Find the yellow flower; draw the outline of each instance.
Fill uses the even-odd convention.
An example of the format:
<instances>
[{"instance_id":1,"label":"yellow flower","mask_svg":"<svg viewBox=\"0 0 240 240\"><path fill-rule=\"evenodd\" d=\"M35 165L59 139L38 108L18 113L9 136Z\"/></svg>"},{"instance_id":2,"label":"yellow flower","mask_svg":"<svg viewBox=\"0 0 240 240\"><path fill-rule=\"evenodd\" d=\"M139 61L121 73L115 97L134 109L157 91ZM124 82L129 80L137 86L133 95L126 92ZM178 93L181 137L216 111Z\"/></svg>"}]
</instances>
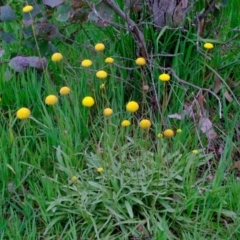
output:
<instances>
[{"instance_id":1,"label":"yellow flower","mask_svg":"<svg viewBox=\"0 0 240 240\"><path fill-rule=\"evenodd\" d=\"M181 133L182 131L182 129L177 129L176 131L177 133Z\"/></svg>"},{"instance_id":2,"label":"yellow flower","mask_svg":"<svg viewBox=\"0 0 240 240\"><path fill-rule=\"evenodd\" d=\"M31 113L31 112L28 108L22 107L24 108L20 108L17 112L16 115L18 119L22 120L27 119L30 117Z\"/></svg>"},{"instance_id":3,"label":"yellow flower","mask_svg":"<svg viewBox=\"0 0 240 240\"><path fill-rule=\"evenodd\" d=\"M53 95L48 95L45 99L45 103L48 105L53 105L57 103L58 101L58 100L57 96Z\"/></svg>"},{"instance_id":4,"label":"yellow flower","mask_svg":"<svg viewBox=\"0 0 240 240\"><path fill-rule=\"evenodd\" d=\"M108 73L102 70L101 70L97 72L96 75L98 78L102 79L106 78L108 74L106 74Z\"/></svg>"},{"instance_id":5,"label":"yellow flower","mask_svg":"<svg viewBox=\"0 0 240 240\"><path fill-rule=\"evenodd\" d=\"M192 153L194 154L198 154L198 150L193 150Z\"/></svg>"},{"instance_id":6,"label":"yellow flower","mask_svg":"<svg viewBox=\"0 0 240 240\"><path fill-rule=\"evenodd\" d=\"M113 110L110 108L105 108L103 111L103 115L106 116L111 116L113 114Z\"/></svg>"},{"instance_id":7,"label":"yellow flower","mask_svg":"<svg viewBox=\"0 0 240 240\"><path fill-rule=\"evenodd\" d=\"M70 92L71 91L69 87L65 86L61 88L59 92L60 92L61 95L68 95Z\"/></svg>"},{"instance_id":8,"label":"yellow flower","mask_svg":"<svg viewBox=\"0 0 240 240\"><path fill-rule=\"evenodd\" d=\"M215 46L211 43L205 43L204 46L204 48L209 49L213 49L214 47Z\"/></svg>"},{"instance_id":9,"label":"yellow flower","mask_svg":"<svg viewBox=\"0 0 240 240\"><path fill-rule=\"evenodd\" d=\"M103 168L101 167L99 168L97 168L97 172L100 173L104 172L103 171Z\"/></svg>"},{"instance_id":10,"label":"yellow flower","mask_svg":"<svg viewBox=\"0 0 240 240\"><path fill-rule=\"evenodd\" d=\"M163 136L162 132L161 134L160 132L157 136L158 138L162 138Z\"/></svg>"},{"instance_id":11,"label":"yellow flower","mask_svg":"<svg viewBox=\"0 0 240 240\"><path fill-rule=\"evenodd\" d=\"M24 7L23 7L22 11L25 13L31 12L33 10L33 6L29 5L28 5Z\"/></svg>"},{"instance_id":12,"label":"yellow flower","mask_svg":"<svg viewBox=\"0 0 240 240\"><path fill-rule=\"evenodd\" d=\"M84 68L85 67L90 67L92 65L92 61L88 59L84 60L81 62L81 64Z\"/></svg>"},{"instance_id":13,"label":"yellow flower","mask_svg":"<svg viewBox=\"0 0 240 240\"><path fill-rule=\"evenodd\" d=\"M95 45L95 50L98 51L102 51L106 48L105 47L103 43L99 43Z\"/></svg>"},{"instance_id":14,"label":"yellow flower","mask_svg":"<svg viewBox=\"0 0 240 240\"><path fill-rule=\"evenodd\" d=\"M105 84L101 84L100 87L100 89L105 89Z\"/></svg>"},{"instance_id":15,"label":"yellow flower","mask_svg":"<svg viewBox=\"0 0 240 240\"><path fill-rule=\"evenodd\" d=\"M52 61L55 62L60 62L63 58L62 54L60 53L54 53L51 58Z\"/></svg>"},{"instance_id":16,"label":"yellow flower","mask_svg":"<svg viewBox=\"0 0 240 240\"><path fill-rule=\"evenodd\" d=\"M165 81L163 82L168 81L170 80L170 75L165 73L164 73L160 75L159 76L159 80L161 81Z\"/></svg>"},{"instance_id":17,"label":"yellow flower","mask_svg":"<svg viewBox=\"0 0 240 240\"><path fill-rule=\"evenodd\" d=\"M92 107L93 106L95 102L93 98L89 96L85 96L87 97L84 97L82 101L82 105L86 107Z\"/></svg>"},{"instance_id":18,"label":"yellow flower","mask_svg":"<svg viewBox=\"0 0 240 240\"><path fill-rule=\"evenodd\" d=\"M174 136L174 131L171 129L166 129L163 133L163 134L166 138L170 138Z\"/></svg>"},{"instance_id":19,"label":"yellow flower","mask_svg":"<svg viewBox=\"0 0 240 240\"><path fill-rule=\"evenodd\" d=\"M137 58L135 62L136 62L136 64L141 66L146 64L146 62L145 58L141 57Z\"/></svg>"},{"instance_id":20,"label":"yellow flower","mask_svg":"<svg viewBox=\"0 0 240 240\"><path fill-rule=\"evenodd\" d=\"M128 120L123 120L121 123L122 128L123 127L127 127L131 125L131 122Z\"/></svg>"},{"instance_id":21,"label":"yellow flower","mask_svg":"<svg viewBox=\"0 0 240 240\"><path fill-rule=\"evenodd\" d=\"M78 179L76 176L73 176L71 179L72 183L76 183Z\"/></svg>"},{"instance_id":22,"label":"yellow flower","mask_svg":"<svg viewBox=\"0 0 240 240\"><path fill-rule=\"evenodd\" d=\"M151 121L147 119L142 119L139 124L140 128L145 129L149 129L151 126Z\"/></svg>"},{"instance_id":23,"label":"yellow flower","mask_svg":"<svg viewBox=\"0 0 240 240\"><path fill-rule=\"evenodd\" d=\"M110 64L114 62L114 59L111 57L109 57L105 59L105 63L109 63Z\"/></svg>"},{"instance_id":24,"label":"yellow flower","mask_svg":"<svg viewBox=\"0 0 240 240\"><path fill-rule=\"evenodd\" d=\"M134 101L129 101L131 102L128 102L126 106L126 110L130 112L136 112L139 108L139 107L138 103Z\"/></svg>"}]
</instances>

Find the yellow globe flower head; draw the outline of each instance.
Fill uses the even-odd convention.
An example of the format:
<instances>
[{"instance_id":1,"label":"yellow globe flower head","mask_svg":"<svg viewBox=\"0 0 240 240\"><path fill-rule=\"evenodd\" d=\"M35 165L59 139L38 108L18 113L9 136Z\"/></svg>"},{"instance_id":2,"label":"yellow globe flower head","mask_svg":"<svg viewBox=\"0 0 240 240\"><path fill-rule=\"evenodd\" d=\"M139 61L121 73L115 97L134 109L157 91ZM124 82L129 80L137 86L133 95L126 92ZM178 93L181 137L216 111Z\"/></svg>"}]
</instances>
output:
<instances>
[{"instance_id":1,"label":"yellow globe flower head","mask_svg":"<svg viewBox=\"0 0 240 240\"><path fill-rule=\"evenodd\" d=\"M122 128L123 127L127 127L131 125L131 122L128 120L123 120L121 123Z\"/></svg>"},{"instance_id":2,"label":"yellow globe flower head","mask_svg":"<svg viewBox=\"0 0 240 240\"><path fill-rule=\"evenodd\" d=\"M130 112L136 112L139 108L139 104L138 103L134 101L129 101L131 102L128 102L126 106L126 110Z\"/></svg>"},{"instance_id":3,"label":"yellow globe flower head","mask_svg":"<svg viewBox=\"0 0 240 240\"><path fill-rule=\"evenodd\" d=\"M97 78L103 79L107 78L108 75L107 72L103 71L105 70L101 70L97 72L96 75Z\"/></svg>"},{"instance_id":4,"label":"yellow globe flower head","mask_svg":"<svg viewBox=\"0 0 240 240\"><path fill-rule=\"evenodd\" d=\"M160 75L159 76L159 80L165 82L170 80L170 75L168 74L164 73Z\"/></svg>"},{"instance_id":5,"label":"yellow globe flower head","mask_svg":"<svg viewBox=\"0 0 240 240\"><path fill-rule=\"evenodd\" d=\"M182 129L177 129L176 132L178 133L182 133Z\"/></svg>"},{"instance_id":6,"label":"yellow globe flower head","mask_svg":"<svg viewBox=\"0 0 240 240\"><path fill-rule=\"evenodd\" d=\"M211 43L205 43L204 46L205 49L213 49L214 47L215 46Z\"/></svg>"},{"instance_id":7,"label":"yellow globe flower head","mask_svg":"<svg viewBox=\"0 0 240 240\"><path fill-rule=\"evenodd\" d=\"M73 176L71 179L72 183L76 183L78 180L77 176Z\"/></svg>"},{"instance_id":8,"label":"yellow globe flower head","mask_svg":"<svg viewBox=\"0 0 240 240\"><path fill-rule=\"evenodd\" d=\"M142 119L139 123L140 128L145 129L149 129L151 126L151 121L147 119Z\"/></svg>"},{"instance_id":9,"label":"yellow globe flower head","mask_svg":"<svg viewBox=\"0 0 240 240\"><path fill-rule=\"evenodd\" d=\"M157 134L158 139L159 138L162 138L164 136L162 135L164 134L161 133Z\"/></svg>"},{"instance_id":10,"label":"yellow globe flower head","mask_svg":"<svg viewBox=\"0 0 240 240\"><path fill-rule=\"evenodd\" d=\"M112 64L114 61L115 60L111 57L109 57L105 59L105 63L107 63Z\"/></svg>"},{"instance_id":11,"label":"yellow globe flower head","mask_svg":"<svg viewBox=\"0 0 240 240\"><path fill-rule=\"evenodd\" d=\"M103 43L100 43L96 44L94 48L95 48L95 50L99 52L104 50L105 49L105 45Z\"/></svg>"},{"instance_id":12,"label":"yellow globe flower head","mask_svg":"<svg viewBox=\"0 0 240 240\"><path fill-rule=\"evenodd\" d=\"M53 105L57 103L58 101L58 100L57 96L53 95L48 95L45 99L45 103L48 105Z\"/></svg>"},{"instance_id":13,"label":"yellow globe flower head","mask_svg":"<svg viewBox=\"0 0 240 240\"><path fill-rule=\"evenodd\" d=\"M31 115L31 111L27 108L23 107L24 108L20 108L17 112L16 115L18 119L23 120L28 119L30 116Z\"/></svg>"},{"instance_id":14,"label":"yellow globe flower head","mask_svg":"<svg viewBox=\"0 0 240 240\"><path fill-rule=\"evenodd\" d=\"M145 58L141 57L140 57L135 60L137 61L135 61L137 65L142 66L146 64L146 62Z\"/></svg>"},{"instance_id":15,"label":"yellow globe flower head","mask_svg":"<svg viewBox=\"0 0 240 240\"><path fill-rule=\"evenodd\" d=\"M60 62L63 58L62 54L57 52L58 53L54 53L51 58L52 61L55 62Z\"/></svg>"},{"instance_id":16,"label":"yellow globe flower head","mask_svg":"<svg viewBox=\"0 0 240 240\"><path fill-rule=\"evenodd\" d=\"M111 116L113 114L113 110L110 108L105 108L103 111L103 115L109 117L107 116Z\"/></svg>"},{"instance_id":17,"label":"yellow globe flower head","mask_svg":"<svg viewBox=\"0 0 240 240\"><path fill-rule=\"evenodd\" d=\"M24 7L23 7L22 11L25 13L31 12L33 10L33 6L29 5L28 5Z\"/></svg>"},{"instance_id":18,"label":"yellow globe flower head","mask_svg":"<svg viewBox=\"0 0 240 240\"><path fill-rule=\"evenodd\" d=\"M87 97L84 97L82 101L82 105L86 107L92 107L93 106L95 102L93 98L89 96L85 96Z\"/></svg>"},{"instance_id":19,"label":"yellow globe flower head","mask_svg":"<svg viewBox=\"0 0 240 240\"><path fill-rule=\"evenodd\" d=\"M198 150L193 150L192 153L194 154L198 154Z\"/></svg>"},{"instance_id":20,"label":"yellow globe flower head","mask_svg":"<svg viewBox=\"0 0 240 240\"><path fill-rule=\"evenodd\" d=\"M81 66L86 67L90 67L92 65L92 61L88 59L86 59L81 62Z\"/></svg>"},{"instance_id":21,"label":"yellow globe flower head","mask_svg":"<svg viewBox=\"0 0 240 240\"><path fill-rule=\"evenodd\" d=\"M102 173L104 171L102 167L98 167L100 168L97 168L97 172L100 173Z\"/></svg>"},{"instance_id":22,"label":"yellow globe flower head","mask_svg":"<svg viewBox=\"0 0 240 240\"><path fill-rule=\"evenodd\" d=\"M59 92L61 96L62 95L66 95L70 94L71 91L69 87L65 86L61 88Z\"/></svg>"},{"instance_id":23,"label":"yellow globe flower head","mask_svg":"<svg viewBox=\"0 0 240 240\"><path fill-rule=\"evenodd\" d=\"M163 134L166 138L170 138L174 136L174 131L171 129L166 129L163 133Z\"/></svg>"},{"instance_id":24,"label":"yellow globe flower head","mask_svg":"<svg viewBox=\"0 0 240 240\"><path fill-rule=\"evenodd\" d=\"M100 87L100 89L105 89L105 84L101 84Z\"/></svg>"}]
</instances>

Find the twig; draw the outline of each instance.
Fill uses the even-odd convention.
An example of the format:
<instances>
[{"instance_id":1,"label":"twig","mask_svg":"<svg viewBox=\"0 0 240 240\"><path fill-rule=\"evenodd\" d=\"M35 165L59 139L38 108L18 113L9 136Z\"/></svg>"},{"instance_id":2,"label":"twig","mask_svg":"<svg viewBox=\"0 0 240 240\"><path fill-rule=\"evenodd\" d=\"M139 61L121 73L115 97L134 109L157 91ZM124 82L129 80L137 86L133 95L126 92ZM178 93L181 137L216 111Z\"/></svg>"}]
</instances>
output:
<instances>
[{"instance_id":1,"label":"twig","mask_svg":"<svg viewBox=\"0 0 240 240\"><path fill-rule=\"evenodd\" d=\"M103 0L103 2L104 2L110 6L120 17L126 21L129 27L129 30L137 41L138 41L137 44L139 44L141 55L143 57L146 59L149 59L148 52L147 50L145 41L144 36L142 32L138 27L136 23L129 17L128 17L126 13L125 13L118 7L114 1L110 0Z\"/></svg>"}]
</instances>

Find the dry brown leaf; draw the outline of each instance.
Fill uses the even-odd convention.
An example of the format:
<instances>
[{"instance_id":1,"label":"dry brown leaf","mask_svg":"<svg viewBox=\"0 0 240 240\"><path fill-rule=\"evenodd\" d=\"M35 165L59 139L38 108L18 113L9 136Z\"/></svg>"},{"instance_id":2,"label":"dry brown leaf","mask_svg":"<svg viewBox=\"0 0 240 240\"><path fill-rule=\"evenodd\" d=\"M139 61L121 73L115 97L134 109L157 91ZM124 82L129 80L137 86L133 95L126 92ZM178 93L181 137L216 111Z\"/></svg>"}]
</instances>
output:
<instances>
[{"instance_id":1,"label":"dry brown leaf","mask_svg":"<svg viewBox=\"0 0 240 240\"><path fill-rule=\"evenodd\" d=\"M220 90L222 86L222 82L220 78L218 78L220 77L215 74L214 76L214 80L215 84L214 93L217 94Z\"/></svg>"},{"instance_id":2,"label":"dry brown leaf","mask_svg":"<svg viewBox=\"0 0 240 240\"><path fill-rule=\"evenodd\" d=\"M230 102L232 102L233 98L231 96L228 91L225 91L224 95L226 99Z\"/></svg>"},{"instance_id":3,"label":"dry brown leaf","mask_svg":"<svg viewBox=\"0 0 240 240\"><path fill-rule=\"evenodd\" d=\"M217 138L217 134L213 128L213 124L212 123L209 119L210 118L205 117L201 117L199 121L199 126L202 132L205 133L209 141L213 140Z\"/></svg>"}]
</instances>

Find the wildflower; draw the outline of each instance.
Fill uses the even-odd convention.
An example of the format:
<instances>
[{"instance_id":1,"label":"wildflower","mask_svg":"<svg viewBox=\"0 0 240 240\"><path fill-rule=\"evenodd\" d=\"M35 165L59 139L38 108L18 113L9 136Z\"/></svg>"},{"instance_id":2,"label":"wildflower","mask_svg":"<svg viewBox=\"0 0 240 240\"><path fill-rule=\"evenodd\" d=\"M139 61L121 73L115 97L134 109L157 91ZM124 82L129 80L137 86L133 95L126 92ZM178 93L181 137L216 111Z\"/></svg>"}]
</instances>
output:
<instances>
[{"instance_id":1,"label":"wildflower","mask_svg":"<svg viewBox=\"0 0 240 240\"><path fill-rule=\"evenodd\" d=\"M72 183L76 183L78 179L76 176L73 176L71 179Z\"/></svg>"},{"instance_id":2,"label":"wildflower","mask_svg":"<svg viewBox=\"0 0 240 240\"><path fill-rule=\"evenodd\" d=\"M103 51L105 49L105 45L103 43L99 43L95 45L95 50L98 51Z\"/></svg>"},{"instance_id":3,"label":"wildflower","mask_svg":"<svg viewBox=\"0 0 240 240\"><path fill-rule=\"evenodd\" d=\"M161 134L160 132L157 136L158 138L162 138L163 136L162 132Z\"/></svg>"},{"instance_id":4,"label":"wildflower","mask_svg":"<svg viewBox=\"0 0 240 240\"><path fill-rule=\"evenodd\" d=\"M93 98L89 96L85 97L84 97L82 101L82 105L86 107L92 107L93 106L95 102Z\"/></svg>"},{"instance_id":5,"label":"wildflower","mask_svg":"<svg viewBox=\"0 0 240 240\"><path fill-rule=\"evenodd\" d=\"M177 129L176 131L177 133L181 133L182 131L182 129Z\"/></svg>"},{"instance_id":6,"label":"wildflower","mask_svg":"<svg viewBox=\"0 0 240 240\"><path fill-rule=\"evenodd\" d=\"M110 108L105 108L103 111L103 115L106 116L111 116L113 114L113 110Z\"/></svg>"},{"instance_id":7,"label":"wildflower","mask_svg":"<svg viewBox=\"0 0 240 240\"><path fill-rule=\"evenodd\" d=\"M151 126L151 121L147 119L142 119L139 124L140 128L145 129L149 129Z\"/></svg>"},{"instance_id":8,"label":"wildflower","mask_svg":"<svg viewBox=\"0 0 240 240\"><path fill-rule=\"evenodd\" d=\"M105 63L109 63L110 64L114 62L114 59L111 57L109 57L105 59Z\"/></svg>"},{"instance_id":9,"label":"wildflower","mask_svg":"<svg viewBox=\"0 0 240 240\"><path fill-rule=\"evenodd\" d=\"M198 150L192 150L193 155L194 154L198 154Z\"/></svg>"},{"instance_id":10,"label":"wildflower","mask_svg":"<svg viewBox=\"0 0 240 240\"><path fill-rule=\"evenodd\" d=\"M163 82L168 81L170 80L170 75L165 73L164 73L160 75L159 76L159 80L161 81L165 81Z\"/></svg>"},{"instance_id":11,"label":"wildflower","mask_svg":"<svg viewBox=\"0 0 240 240\"><path fill-rule=\"evenodd\" d=\"M57 52L58 53L54 53L51 58L52 61L55 62L60 62L63 58L62 54Z\"/></svg>"},{"instance_id":12,"label":"wildflower","mask_svg":"<svg viewBox=\"0 0 240 240\"><path fill-rule=\"evenodd\" d=\"M136 62L136 64L141 66L146 64L146 62L145 58L141 57L137 58L135 62Z\"/></svg>"},{"instance_id":13,"label":"wildflower","mask_svg":"<svg viewBox=\"0 0 240 240\"><path fill-rule=\"evenodd\" d=\"M17 112L16 115L18 119L22 120L27 119L30 117L31 113L31 112L28 108L22 107L24 108L20 108Z\"/></svg>"},{"instance_id":14,"label":"wildflower","mask_svg":"<svg viewBox=\"0 0 240 240\"><path fill-rule=\"evenodd\" d=\"M128 120L123 120L121 123L122 128L123 127L127 127L131 125L131 122Z\"/></svg>"},{"instance_id":15,"label":"wildflower","mask_svg":"<svg viewBox=\"0 0 240 240\"><path fill-rule=\"evenodd\" d=\"M48 95L45 99L45 103L48 105L53 105L57 103L58 101L58 100L57 96L53 95Z\"/></svg>"},{"instance_id":16,"label":"wildflower","mask_svg":"<svg viewBox=\"0 0 240 240\"><path fill-rule=\"evenodd\" d=\"M126 110L130 112L136 112L139 108L139 107L138 103L134 101L129 101L131 102L128 102L126 106Z\"/></svg>"},{"instance_id":17,"label":"wildflower","mask_svg":"<svg viewBox=\"0 0 240 240\"><path fill-rule=\"evenodd\" d=\"M166 138L170 138L174 136L174 131L171 129L166 129L163 133L163 134Z\"/></svg>"},{"instance_id":18,"label":"wildflower","mask_svg":"<svg viewBox=\"0 0 240 240\"><path fill-rule=\"evenodd\" d=\"M60 92L61 95L68 95L70 92L71 91L69 87L65 86L61 88L59 92Z\"/></svg>"},{"instance_id":19,"label":"wildflower","mask_svg":"<svg viewBox=\"0 0 240 240\"><path fill-rule=\"evenodd\" d=\"M29 5L28 5L24 7L23 7L22 11L25 13L31 12L33 10L33 6Z\"/></svg>"},{"instance_id":20,"label":"wildflower","mask_svg":"<svg viewBox=\"0 0 240 240\"><path fill-rule=\"evenodd\" d=\"M100 89L105 89L105 84L101 84L100 87Z\"/></svg>"},{"instance_id":21,"label":"wildflower","mask_svg":"<svg viewBox=\"0 0 240 240\"><path fill-rule=\"evenodd\" d=\"M103 70L101 70L96 73L96 77L97 77L101 79L102 79L106 78L108 74L106 74L108 73Z\"/></svg>"},{"instance_id":22,"label":"wildflower","mask_svg":"<svg viewBox=\"0 0 240 240\"><path fill-rule=\"evenodd\" d=\"M88 59L86 59L81 62L81 66L86 67L90 67L92 65L92 61Z\"/></svg>"},{"instance_id":23,"label":"wildflower","mask_svg":"<svg viewBox=\"0 0 240 240\"><path fill-rule=\"evenodd\" d=\"M205 43L204 46L204 48L209 49L213 49L214 47L215 46L211 43Z\"/></svg>"},{"instance_id":24,"label":"wildflower","mask_svg":"<svg viewBox=\"0 0 240 240\"><path fill-rule=\"evenodd\" d=\"M103 171L103 168L101 167L99 168L97 168L97 172L100 173L104 172Z\"/></svg>"}]
</instances>

